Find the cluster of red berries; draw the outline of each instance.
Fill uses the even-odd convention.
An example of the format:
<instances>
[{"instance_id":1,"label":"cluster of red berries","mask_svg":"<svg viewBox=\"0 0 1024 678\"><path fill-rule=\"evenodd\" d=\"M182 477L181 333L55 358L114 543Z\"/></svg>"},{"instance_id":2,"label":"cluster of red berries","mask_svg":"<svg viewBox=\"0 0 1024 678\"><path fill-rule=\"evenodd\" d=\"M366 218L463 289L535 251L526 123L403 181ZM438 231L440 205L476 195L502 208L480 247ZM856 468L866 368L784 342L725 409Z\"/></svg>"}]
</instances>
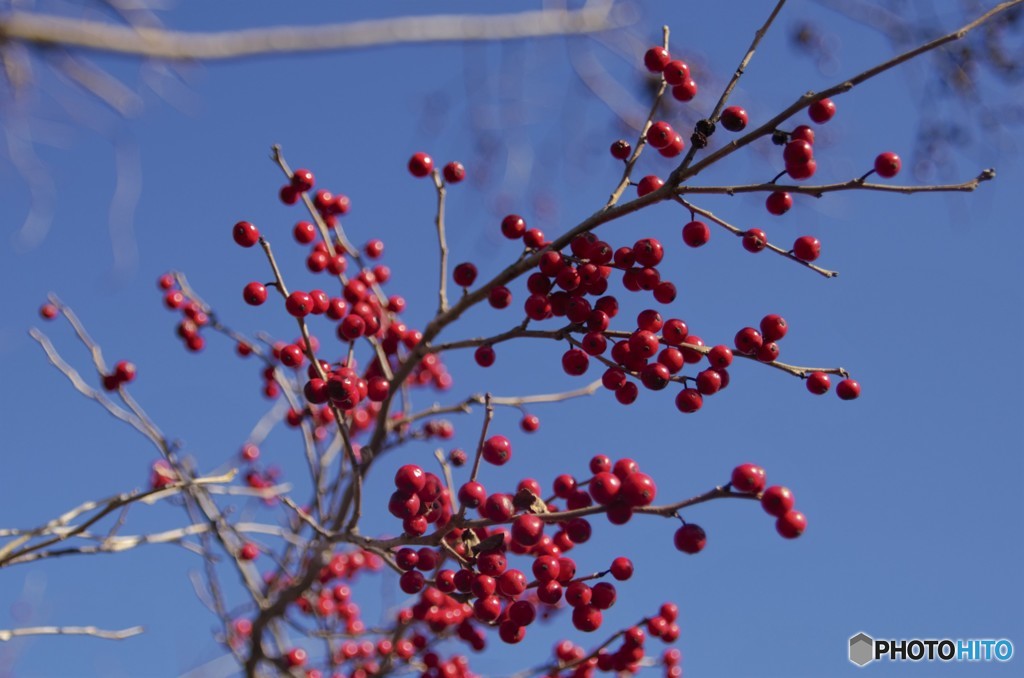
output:
<instances>
[{"instance_id":1,"label":"cluster of red berries","mask_svg":"<svg viewBox=\"0 0 1024 678\"><path fill-rule=\"evenodd\" d=\"M347 213L350 208L350 201L346 196L341 194L335 195L328 191L321 189L314 196L313 203L322 218L328 226L333 226L338 216ZM315 177L309 169L296 169L292 174L290 182L280 189L279 196L282 202L287 205L292 205L298 202L301 196L305 193L312 190L315 184Z\"/></svg>"},{"instance_id":2,"label":"cluster of red berries","mask_svg":"<svg viewBox=\"0 0 1024 678\"><path fill-rule=\"evenodd\" d=\"M676 99L683 102L689 102L696 96L698 89L696 82L692 79L689 67L684 61L672 59L668 50L660 46L651 46L644 55L644 65L651 73L660 73L665 81L671 88L672 96Z\"/></svg>"},{"instance_id":3,"label":"cluster of red berries","mask_svg":"<svg viewBox=\"0 0 1024 678\"><path fill-rule=\"evenodd\" d=\"M416 152L410 159L408 163L408 170L414 177L421 178L428 176L434 171L434 163L432 158L424 152ZM465 167L459 161L452 161L445 165L442 172L445 181L450 184L458 183L465 179L466 173Z\"/></svg>"},{"instance_id":4,"label":"cluster of red berries","mask_svg":"<svg viewBox=\"0 0 1024 678\"><path fill-rule=\"evenodd\" d=\"M166 309L182 312L182 319L176 327L176 334L183 341L186 348L192 352L199 352L205 347L205 341L199 331L208 325L210 321L208 314L201 304L186 297L183 291L179 289L174 278L171 274L163 274L158 280L158 288L166 293L163 299ZM256 240L260 236L256 232ZM238 231L236 226L236 241Z\"/></svg>"},{"instance_id":5,"label":"cluster of red berries","mask_svg":"<svg viewBox=\"0 0 1024 678\"><path fill-rule=\"evenodd\" d=\"M446 525L452 517L452 509L450 493L435 474L425 471L419 465L408 464L403 466L397 471L394 479L395 489L388 502L388 509L391 514L403 521L403 530L408 534L416 536L424 534L432 523L440 527Z\"/></svg>"},{"instance_id":6,"label":"cluster of red berries","mask_svg":"<svg viewBox=\"0 0 1024 678\"><path fill-rule=\"evenodd\" d=\"M683 151L685 144L683 138L679 133L675 131L669 123L664 121L660 121L651 125L648 129L645 136L648 144L657 150L664 157L672 158L677 156Z\"/></svg>"},{"instance_id":7,"label":"cluster of red berries","mask_svg":"<svg viewBox=\"0 0 1024 678\"><path fill-rule=\"evenodd\" d=\"M678 607L672 603L663 603L657 615L622 631L622 643L613 650L609 647L601 649L594 656L588 657L584 648L567 640L561 641L554 646L554 659L561 665L572 664L574 668L571 676L592 676L595 671L632 675L640 670L645 654L645 645L649 636L657 637L666 642L673 642L679 631L676 621L678 617ZM665 676L675 677L683 675L678 665L681 656L678 650L670 649L665 651L662 660L666 668ZM552 672L551 676L564 675Z\"/></svg>"},{"instance_id":8,"label":"cluster of red berries","mask_svg":"<svg viewBox=\"0 0 1024 678\"><path fill-rule=\"evenodd\" d=\"M731 482L732 489L738 492L760 495L761 507L770 515L776 517L776 529L781 536L788 539L798 538L806 529L807 521L804 514L794 509L795 500L792 493L788 488L781 486L766 487L766 473L763 468L751 463L746 463L738 466L732 471Z\"/></svg>"},{"instance_id":9,"label":"cluster of red berries","mask_svg":"<svg viewBox=\"0 0 1024 678\"><path fill-rule=\"evenodd\" d=\"M108 391L116 391L124 384L132 382L136 375L136 368L134 364L124 360L118 362L110 373L103 375L102 382L104 389Z\"/></svg>"}]
</instances>

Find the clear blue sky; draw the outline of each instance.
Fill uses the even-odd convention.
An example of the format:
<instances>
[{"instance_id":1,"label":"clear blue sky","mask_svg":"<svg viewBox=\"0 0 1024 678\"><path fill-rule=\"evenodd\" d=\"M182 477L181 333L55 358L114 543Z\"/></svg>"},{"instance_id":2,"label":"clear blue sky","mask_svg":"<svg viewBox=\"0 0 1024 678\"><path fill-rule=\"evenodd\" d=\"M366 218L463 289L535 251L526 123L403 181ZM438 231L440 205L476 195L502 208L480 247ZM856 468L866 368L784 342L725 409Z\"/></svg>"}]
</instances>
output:
<instances>
[{"instance_id":1,"label":"clear blue sky","mask_svg":"<svg viewBox=\"0 0 1024 678\"><path fill-rule=\"evenodd\" d=\"M1009 638L1024 652L1022 514L1022 363L1013 341L1024 334L1022 310L1019 129L1000 137L979 127L977 143L954 157L946 180L959 182L995 166L999 177L971 195L838 193L819 200L800 196L784 218L768 216L759 197L694 199L738 226L763 228L781 245L807 233L823 241L822 265L842 272L830 281L769 253L749 255L723 230L698 252L681 243L682 209L662 204L605 227L599 233L617 247L651 235L665 242L665 272L681 293L663 313L684 318L708 343L729 343L736 330L776 311L791 323L782 358L796 364L843 365L864 386L856 402L811 396L798 379L746 362L732 370L732 385L693 416L677 413L670 392L646 393L626 409L604 391L589 399L531 409L543 423L532 437L519 432L516 412L499 410L493 428L514 440L514 462L482 477L489 490L509 488L526 475L547 484L561 471L583 475L590 455L630 456L659 481L659 501L691 496L726 481L733 465L752 460L793 491L810 524L802 539L785 542L755 503L726 501L702 505L683 514L708 530L708 548L693 558L673 550L673 521L637 518L625 529L595 519L595 539L577 550L581 570L603 569L617 554L633 557L639 576L623 585L601 632L585 638L563 619L529 629L524 645L475 658L476 671L492 676L544 661L556 637L591 644L672 600L679 604L684 670L693 676L852 676L846 640L860 630L876 637ZM142 486L155 453L145 441L75 393L25 333L49 290L75 307L110 360L131 359L140 370L133 392L163 428L209 471L225 467L265 409L257 365L234 358L231 344L210 334L203 354L185 355L153 282L169 268L185 271L199 292L236 328L293 339L295 324L270 307L247 308L239 293L247 281L270 279L264 259L231 243L230 226L242 217L256 222L276 246L288 279L313 287L289 231L301 213L276 201L282 175L268 158L271 143L281 143L291 165L312 168L322 186L349 195L353 206L344 226L356 244L380 236L394 277L386 289L409 300L408 322L422 327L435 309L436 250L433 189L403 169L413 150L465 162L470 179L450 191L448 229L453 261L473 260L487 276L519 253L497 232L501 215L514 210L553 236L599 208L620 174L606 147L621 134L612 113L573 76L568 57L592 54L638 98L633 65L603 46L558 39L502 45L408 47L179 67L185 84L163 75L171 103L158 97L134 64L120 58L97 61L143 93L144 113L125 122L43 70L30 113L37 154L54 186L52 229L33 249L12 245L31 204L27 186L5 154L0 162L0 280L7 292L0 321L0 377L2 381L0 527L31 527L81 502ZM216 621L198 602L186 575L202 565L196 556L176 546L150 546L124 555L66 558L0 572L0 628L41 624L147 627L146 635L125 641L45 637L0 644L0 676L176 676L224 655L210 637ZM821 89L892 54L882 37L809 2L788 5L733 96L758 125L807 89ZM838 116L819 132L817 180L842 181L866 172L878 151L893 150L909 159L919 118L918 88L931 62L887 74L837 99ZM768 6L696 15L681 3L640 2L630 38L609 36L616 49L639 50L672 25L672 49L690 62L702 89L691 111L709 112ZM546 342L499 346L497 365L482 371L466 353L446 358L456 383L442 403L487 389L504 396L556 391L583 385L560 371L561 347ZM175 28L206 29L329 21L442 9L442 4L390 3L386 9L312 2L289 8L234 2L211 7L186 4L164 15ZM778 152L765 140L701 178L707 182L746 183L769 180L779 168ZM791 49L787 30L802 19L826 27L837 61L834 74L823 74ZM497 332L516 324L525 286L519 282L512 310L477 309L444 336L455 339ZM421 445L382 465L369 481L378 511L367 514L364 533L395 531L385 512L387 471L402 460L429 460L432 447ZM264 456L300 483L304 465L297 439L279 430L264 447ZM163 505L130 511L124 534L180 527L182 510ZM401 596L390 575L365 579L358 594L369 621ZM88 359L63 325L46 326L69 360L85 372ZM120 191L142 182L129 230L119 209L116 157L123 159ZM456 445L471 447L479 433L480 412L456 419ZM936 666L873 665L865 673L934 675ZM951 665L943 673L1013 671L1002 665ZM666 174L671 165L657 156L643 159L641 172ZM4 109L11 139L24 133L12 108ZM477 2L447 2L444 11L477 11ZM1014 96L986 81L986 96L1005 101ZM275 514L243 504L241 513L271 520ZM642 308L639 295L630 295L622 319ZM687 107L673 102L669 120L684 121Z\"/></svg>"}]
</instances>

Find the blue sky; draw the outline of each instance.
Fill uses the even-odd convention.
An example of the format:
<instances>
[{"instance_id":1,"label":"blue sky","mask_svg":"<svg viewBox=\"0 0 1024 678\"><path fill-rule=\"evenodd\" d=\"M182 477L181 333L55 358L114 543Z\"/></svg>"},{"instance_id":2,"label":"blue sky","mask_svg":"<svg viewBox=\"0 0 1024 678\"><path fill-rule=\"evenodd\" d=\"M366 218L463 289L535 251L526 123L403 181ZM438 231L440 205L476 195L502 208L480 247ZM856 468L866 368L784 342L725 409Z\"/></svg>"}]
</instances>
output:
<instances>
[{"instance_id":1,"label":"blue sky","mask_svg":"<svg viewBox=\"0 0 1024 678\"><path fill-rule=\"evenodd\" d=\"M658 481L660 501L692 496L727 480L733 466L751 460L767 468L769 483L790 486L810 526L795 542L777 537L771 519L752 502L714 501L683 513L708 531L708 548L692 558L673 549L673 521L636 518L624 529L595 519L595 538L577 551L581 571L603 569L617 554L633 557L639 575L619 586L619 601L592 639L562 620L530 628L522 646L474 657L476 671L491 676L545 661L556 637L592 644L671 600L679 604L684 670L698 676L821 676L857 672L846 658L846 639L862 630L875 637L1004 638L1024 643L1022 567L1022 364L1012 342L1024 332L1020 283L1019 134L979 127L976 142L955 153L942 181L961 182L992 166L998 177L972 194L837 193L818 200L803 195L783 218L767 215L760 196L696 196L694 202L739 226L764 228L781 245L807 233L823 241L822 265L842 273L829 281L768 252L750 256L721 228L700 251L684 247L679 231L689 217L677 206L664 203L603 227L598 233L616 247L654 236L665 244L664 274L679 287L679 298L662 313L682 318L709 343L730 343L735 331L774 311L790 321L782 358L798 365L843 365L864 387L858 402L811 396L799 380L752 363L735 366L730 387L693 416L676 412L670 393L642 393L636 404L622 408L610 394L529 409L542 419L538 434L521 433L516 411L498 411L492 430L513 439L514 462L481 478L490 491L510 487L527 475L547 486L559 472L584 474L591 455L630 456ZM77 311L112 362L125 357L139 365L133 392L164 430L210 472L225 468L265 410L256 363L238 360L228 341L209 335L204 353L185 355L153 281L168 269L179 269L232 326L292 340L295 324L271 307L245 307L239 292L248 281L269 279L265 260L231 243L230 226L243 217L257 223L274 243L288 281L314 286L289 231L302 214L277 202L281 174L269 159L270 144L280 142L291 165L312 168L321 185L352 198L345 228L356 244L380 237L394 277L385 289L408 299L407 322L423 327L437 305L433 188L404 171L412 151L466 163L469 179L449 192L448 232L453 262L473 260L486 277L519 253L497 230L502 215L514 210L553 237L600 207L622 171L606 150L623 132L607 106L589 94L568 65L591 54L646 107L637 86L639 50L672 26L672 49L690 63L702 90L693 104L671 103L667 118L678 123L709 111L762 19L761 12L709 13L698 21L678 3L643 2L629 32L598 43L558 39L496 45L407 47L180 67L181 82L163 76L171 100L159 98L133 62L98 57L96 61L141 91L144 113L126 122L42 69L28 114L40 161L54 186L52 228L34 248L13 245L32 203L26 183L6 156L0 163L0 280L8 291L0 324L0 377L4 380L0 526L32 527L79 503L144 485L154 452L143 439L76 394L26 334L46 293L54 291ZM215 620L196 599L187 575L202 562L178 546L152 546L121 555L67 558L6 569L0 589L0 628L42 624L147 627L147 634L123 642L42 637L0 645L0 675L178 675L217 660L224 652L210 639ZM812 3L788 4L732 98L758 125L808 89L822 89L891 55L882 37ZM816 153L822 183L858 177L886 149L912 157L926 62L879 77L836 99L839 114L819 131ZM420 395L423 406L487 390L503 396L568 390L586 382L562 374L559 345L535 341L500 345L495 367L480 370L467 352L445 358L456 384L450 393ZM278 6L225 3L214 8L185 5L164 15L169 24L187 30L269 25L284 21ZM766 182L780 169L779 152L764 139L701 176L704 185ZM290 9L289 23L312 23L424 11L420 2L356 8L314 1ZM429 463L432 446L411 446L367 481L379 511L367 511L364 533L395 531L385 508L391 469L412 459ZM824 27L836 56L835 73L824 73L791 49L787 31L804 19ZM519 281L511 310L475 309L442 337L452 340L503 331L518 322L525 286ZM297 440L282 429L264 445L264 456L300 484L304 466ZM357 595L369 620L402 600L390 575L365 578ZM181 526L182 510L162 504L129 512L126 534ZM88 357L62 325L44 327L71 362L86 372ZM454 419L457 447L476 444L480 411ZM935 673L931 665L879 664L861 670L909 676ZM983 77L985 101L1012 100L1012 93ZM639 173L668 174L669 162L645 155ZM943 665L951 673L1007 671L1008 666ZM622 292L625 319L650 299ZM430 9L476 12L476 2L446 2ZM6 108L9 135L23 134L18 110ZM275 514L242 502L238 510L271 521ZM135 180L140 185L134 210L123 211ZM898 181L917 183L906 166Z\"/></svg>"}]
</instances>

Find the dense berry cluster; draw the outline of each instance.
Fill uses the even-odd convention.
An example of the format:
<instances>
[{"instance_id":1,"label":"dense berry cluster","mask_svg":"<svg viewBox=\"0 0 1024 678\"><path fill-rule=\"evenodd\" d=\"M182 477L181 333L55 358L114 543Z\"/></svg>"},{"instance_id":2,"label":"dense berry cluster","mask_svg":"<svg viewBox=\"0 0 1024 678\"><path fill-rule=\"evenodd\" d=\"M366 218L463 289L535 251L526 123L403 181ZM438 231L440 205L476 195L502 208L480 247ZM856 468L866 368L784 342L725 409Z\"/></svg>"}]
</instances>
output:
<instances>
[{"instance_id":1,"label":"dense berry cluster","mask_svg":"<svg viewBox=\"0 0 1024 678\"><path fill-rule=\"evenodd\" d=\"M175 331L193 353L205 347L203 332L229 336L238 355L258 362L263 395L277 403L237 452L243 493L268 507L290 511L287 543L277 550L268 532L242 529L221 516L206 517L230 564L237 566L255 604L225 613L225 643L254 666L269 662L282 672L322 678L322 667L351 677L413 671L425 676L472 676L467 655L495 642L518 644L540 623L560 618L581 634L603 629L635 568L622 550L599 572L580 571L580 548L642 515L678 519L671 541L684 554L704 551L709 531L682 516L698 504L725 497L758 502L786 540L801 536L808 524L788 487L767 484L766 470L750 462L734 467L728 481L690 499L660 496L656 481L634 458L594 455L583 474L552 466L550 483L508 474L517 467L510 430L491 430L495 406L514 408L520 430L535 434L542 423L526 407L599 391L625 406L648 392L668 391L680 413L696 413L744 367L767 365L802 381L815 396L833 390L843 401L859 398L861 387L841 368L800 367L779 360L789 324L776 312L723 337L706 327L697 334L683 318L667 313L679 292L668 276L674 247L704 248L717 226L731 232L748 252L772 251L830 278L836 273L817 267L822 245L814 235L798 236L790 248L776 246L762 228L733 226L689 201L698 190L685 184L695 155L710 144L717 125L739 136L723 152L768 135L781 150L783 169L771 181L738 188L766 195L765 210L777 217L792 211L795 195L864 187L871 174L892 179L902 168L898 154L881 152L868 172L844 184L820 187L778 182L810 180L818 170L813 126L800 124L788 132L765 125L749 132L749 111L723 102L684 139L660 99L668 92L678 101L693 102L699 90L688 65L657 45L643 54L643 66L654 75L658 100L635 142L615 140L608 151L622 163L622 180L603 211L550 240L526 211L511 212L485 226L506 245L512 262L498 273L473 260L449 265L444 220L447 188L467 179L467 168L455 160L441 167L424 151L409 157L407 171L438 191L436 224L441 254L437 310L422 331L408 326L405 297L385 293L392 271L384 262L391 246L375 236L354 247L340 221L351 210L348 197L319 188L310 169L290 170L275 146L275 159L288 178L277 194L284 204L305 206L304 217L279 230L240 220L230 228L236 245L264 256L271 273L238 285L253 314L275 312L299 328L291 340L245 335L226 326L178 274L166 273L157 281L166 307L181 314ZM420 391L444 392L453 386L441 354L469 348L478 367L496 365L502 343L527 335L561 345L548 364L573 377L600 372L600 379L575 392L518 398L473 395L457 403L413 408ZM537 675L585 677L600 672L628 675L657 663L668 676L682 676L679 650L651 653L651 637L671 645L680 635L677 606L665 601L653 615L621 626L589 650L568 639L555 643L549 663L534 670ZM688 211L680 230L684 247L639 232L623 240L597 231L631 185L642 199L621 208L623 215L661 200ZM315 492L302 506L286 495L291 483L263 439L277 420L300 435ZM403 597L379 626L367 626L352 589L358 575L391 570ZM512 331L442 344L437 335L473 305L484 303L514 318ZM166 444L148 479L153 492L193 500L200 483L192 465L177 458L175 445ZM420 459L399 465L384 490L363 481L377 459L415 440L431 443L438 466L431 473ZM298 289L287 284L270 245L281 237L294 242L315 282ZM122 360L110 371L97 360L105 401L131 401L123 387L135 378L135 365ZM296 630L333 639L317 650L262 635L275 614ZM633 179L633 169L648 146L669 160L685 154L671 174ZM837 114L828 91L798 101L814 125L825 124ZM482 405L486 412L482 428L459 438L451 419ZM384 516L385 535L367 536L358 521L369 511ZM72 314L53 296L39 311L44 320ZM737 187L701 187L705 193L733 194ZM452 282L461 296L449 301Z\"/></svg>"}]
</instances>

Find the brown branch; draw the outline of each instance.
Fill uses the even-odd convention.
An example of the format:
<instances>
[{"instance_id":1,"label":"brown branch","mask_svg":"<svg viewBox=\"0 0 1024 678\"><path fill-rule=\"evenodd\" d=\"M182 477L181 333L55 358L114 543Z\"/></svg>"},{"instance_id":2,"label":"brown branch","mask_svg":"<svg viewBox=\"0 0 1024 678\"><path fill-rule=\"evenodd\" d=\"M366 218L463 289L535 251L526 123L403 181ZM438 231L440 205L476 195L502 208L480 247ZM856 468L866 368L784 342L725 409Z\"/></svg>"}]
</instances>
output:
<instances>
[{"instance_id":1,"label":"brown branch","mask_svg":"<svg viewBox=\"0 0 1024 678\"><path fill-rule=\"evenodd\" d=\"M439 170L435 168L432 173L432 177L437 193L437 211L435 221L439 244L440 258L439 304L437 313L441 314L448 310L447 287L448 248L446 240L445 227L445 207L446 189Z\"/></svg>"},{"instance_id":2,"label":"brown branch","mask_svg":"<svg viewBox=\"0 0 1024 678\"><path fill-rule=\"evenodd\" d=\"M764 37L787 0L778 0L777 4L761 28L756 31L752 42L719 99L712 112L707 119L711 123L717 122L719 116L732 92L745 72L746 68L753 57L759 44ZM680 166L688 167L693 158L701 148L694 143L689 149Z\"/></svg>"},{"instance_id":3,"label":"brown branch","mask_svg":"<svg viewBox=\"0 0 1024 678\"><path fill-rule=\"evenodd\" d=\"M646 119L640 130L635 147L631 156L626 161L621 179L609 198L604 209L609 210L617 204L626 188L630 185L632 172L646 144L646 135L660 106L662 98L668 86L667 82L662 75L660 85ZM670 32L669 28L666 24L663 28L663 47L668 51Z\"/></svg>"},{"instance_id":4,"label":"brown branch","mask_svg":"<svg viewBox=\"0 0 1024 678\"><path fill-rule=\"evenodd\" d=\"M744 237L745 231L723 220L707 210L698 207L675 195L676 201L689 210L705 217L728 230L738 237ZM766 248L790 260L800 264L814 271L827 278L834 278L840 274L836 271L828 270L798 258L791 252L767 241Z\"/></svg>"},{"instance_id":5,"label":"brown branch","mask_svg":"<svg viewBox=\"0 0 1024 678\"><path fill-rule=\"evenodd\" d=\"M54 46L169 60L221 60L256 56L344 50L388 45L447 42L511 40L591 33L611 29L619 25L610 15L611 3L598 3L594 6L575 11L547 10L490 15L427 15L310 26L286 26L217 32L186 32L139 26L131 27L41 13L9 12L0 21L0 39L48 48Z\"/></svg>"},{"instance_id":6,"label":"brown branch","mask_svg":"<svg viewBox=\"0 0 1024 678\"><path fill-rule=\"evenodd\" d=\"M676 189L676 195L699 194L720 194L731 195L745 193L782 191L809 195L819 198L827 193L851 190L866 190L907 194L927 192L973 192L984 182L994 179L996 175L995 170L990 168L984 170L974 179L958 184L943 184L914 186L868 183L860 179L853 179L845 182L817 185L786 185L770 183L729 186L709 186L705 187L681 186Z\"/></svg>"},{"instance_id":7,"label":"brown branch","mask_svg":"<svg viewBox=\"0 0 1024 678\"><path fill-rule=\"evenodd\" d=\"M996 16L1023 3L1024 0L1009 0L994 7L959 29L916 47L864 71L846 80L818 92L808 92L802 95L786 108L762 125L743 136L730 142L692 166L681 165L671 174L664 187L655 193L663 197L662 191L669 192L689 178L698 174L704 169L758 139L775 131L781 123L813 103L829 97L845 93L864 82L916 57L955 41L963 39L966 35Z\"/></svg>"}]
</instances>

